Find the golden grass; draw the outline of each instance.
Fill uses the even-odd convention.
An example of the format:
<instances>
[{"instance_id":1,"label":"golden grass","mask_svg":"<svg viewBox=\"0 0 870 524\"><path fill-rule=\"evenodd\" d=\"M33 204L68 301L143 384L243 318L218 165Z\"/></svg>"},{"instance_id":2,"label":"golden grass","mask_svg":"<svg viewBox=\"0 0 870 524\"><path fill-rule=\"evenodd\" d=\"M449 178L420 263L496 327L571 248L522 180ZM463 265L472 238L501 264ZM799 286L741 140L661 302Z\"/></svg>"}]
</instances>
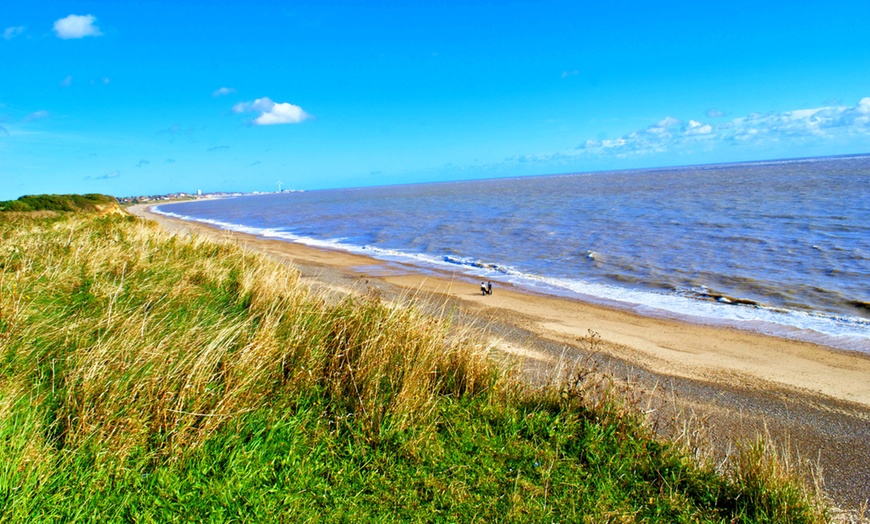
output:
<instances>
[{"instance_id":1,"label":"golden grass","mask_svg":"<svg viewBox=\"0 0 870 524\"><path fill-rule=\"evenodd\" d=\"M491 360L487 347L453 324L448 314L431 316L406 301L390 305L374 294L328 295L311 292L292 268L226 241L217 243L194 236L174 236L145 221L129 218L68 215L50 218L0 217L0 458L0 492L8 497L39 488L67 463L65 483L97 474L105 490L117 470L120 479L135 456L140 463L173 464L193 455L254 411L262 424L278 424L297 409L324 421L311 431L330 433L318 446L332 448L335 436L350 435L375 451L383 443L400 447L383 458L405 468L404 456L416 465L431 463L430 456L460 456L480 443L489 460L476 470L457 464L491 486L504 482L503 466L522 457L511 472L511 517L521 521L529 508L546 509L556 491L566 512L578 481L577 497L585 490L606 494L583 502L607 519L633 521L632 514L655 506L675 514L697 512L696 500L712 504L716 512L741 511L742 497L754 497L748 510L771 515L799 515L795 522L825 521L772 451L749 447L727 481L660 442L636 418L631 405L603 377L584 367L565 367L563 378L543 388L531 388ZM481 496L474 485L451 484L443 492L450 504L462 505ZM13 513L27 514L39 498L25 500ZM521 479L519 467L531 454L536 460ZM465 422L453 428L443 412L462 417ZM347 464L335 459L323 468L339 465L335 475L347 470ZM68 501L65 487L45 491ZM593 353L597 338L592 332L584 342ZM597 476L587 474L590 466L610 469ZM421 487L405 494L418 504ZM626 472L636 478L620 493ZM139 477L123 477L134 487ZM261 430L239 424L247 433ZM392 490L404 488L401 476ZM417 478L411 467L406 479Z\"/></svg>"},{"instance_id":2,"label":"golden grass","mask_svg":"<svg viewBox=\"0 0 870 524\"><path fill-rule=\"evenodd\" d=\"M215 244L197 237L175 237L144 221L93 220L70 217L50 223L21 221L5 229L0 271L0 309L5 326L0 339L0 352L14 369L13 377L27 377L42 397L53 390L52 425L64 448L74 448L89 443L105 446L119 457L158 438L167 454L196 445L231 418L257 408L276 395L303 395L312 390L324 391L333 401L332 409L350 412L376 439L387 420L393 430L417 423L429 411L439 395L463 396L491 386L497 378L485 355L450 334L449 319L424 317L415 308L385 305L376 297L347 297L337 301L315 295L299 283L298 273L285 265L226 244Z\"/></svg>"}]
</instances>

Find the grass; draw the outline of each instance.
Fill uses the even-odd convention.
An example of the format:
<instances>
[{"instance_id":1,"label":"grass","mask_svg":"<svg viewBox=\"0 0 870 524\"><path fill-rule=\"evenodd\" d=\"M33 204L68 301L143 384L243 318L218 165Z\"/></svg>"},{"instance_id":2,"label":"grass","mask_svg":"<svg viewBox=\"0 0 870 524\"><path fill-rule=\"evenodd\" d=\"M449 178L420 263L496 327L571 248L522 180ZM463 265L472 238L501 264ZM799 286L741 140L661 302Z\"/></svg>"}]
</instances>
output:
<instances>
[{"instance_id":1,"label":"grass","mask_svg":"<svg viewBox=\"0 0 870 524\"><path fill-rule=\"evenodd\" d=\"M129 217L68 214L54 217L0 216L0 519L13 522L80 521L395 522L825 522L826 511L762 445L748 447L726 471L699 462L680 446L658 439L620 399L578 379L543 389L531 389L495 364L483 346L444 317L427 316L412 304L389 305L374 295L322 296L301 285L293 269L230 244L168 235L154 224Z\"/></svg>"},{"instance_id":2,"label":"grass","mask_svg":"<svg viewBox=\"0 0 870 524\"><path fill-rule=\"evenodd\" d=\"M16 200L8 201L0 201L0 212L22 212L43 211L66 212L94 212L109 207L118 207L118 202L114 197L98 194L74 195L49 195L25 195Z\"/></svg>"}]
</instances>

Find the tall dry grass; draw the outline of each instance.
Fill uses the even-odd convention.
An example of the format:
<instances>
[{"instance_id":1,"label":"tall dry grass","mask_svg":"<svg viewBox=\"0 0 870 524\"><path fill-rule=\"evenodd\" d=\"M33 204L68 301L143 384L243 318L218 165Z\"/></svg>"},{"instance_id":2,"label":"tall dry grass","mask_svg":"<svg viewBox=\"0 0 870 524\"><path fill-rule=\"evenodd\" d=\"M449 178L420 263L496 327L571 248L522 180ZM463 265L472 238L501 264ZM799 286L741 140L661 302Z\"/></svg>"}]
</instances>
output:
<instances>
[{"instance_id":1,"label":"tall dry grass","mask_svg":"<svg viewBox=\"0 0 870 524\"><path fill-rule=\"evenodd\" d=\"M351 416L375 440L386 430L401 430L424 419L440 395L466 396L494 386L498 375L483 353L450 333L449 319L424 317L414 307L393 307L372 296L349 296L336 301L319 296L300 284L297 273L289 267L228 244L218 244L195 237L173 236L142 220L68 217L42 222L15 220L4 224L0 263L0 352L5 423L16 414L16 399L30 398L42 413L42 432L56 449L75 449L86 444L108 449L115 460L141 448L169 455L197 445L232 418L273 401L324 395L337 421Z\"/></svg>"},{"instance_id":2,"label":"tall dry grass","mask_svg":"<svg viewBox=\"0 0 870 524\"><path fill-rule=\"evenodd\" d=\"M196 485L216 498L196 498L197 514L208 515L217 509L258 510L248 499L269 500L263 516L284 509L290 493L272 490L275 477L299 491L335 489L337 506L346 503L358 520L376 513L388 520L379 500L391 496L394 513L410 507L435 519L445 508L462 507L462 521L505 515L512 520L556 519L559 515L596 520L681 522L714 521L752 522L781 516L789 522L821 522L826 518L771 461L750 452L730 477L695 463L677 447L655 439L618 395L588 369L562 369L566 379L543 389L529 388L491 362L485 348L443 316L427 316L411 304L388 304L375 295L330 296L311 292L292 268L229 243L168 234L154 224L129 217L62 216L42 218L0 215L0 518L11 515L22 520L50 520L54 514L73 520L113 514L117 505L148 512L165 497L143 493L142 486L162 488L175 495ZM281 478L276 465L295 461L309 449L316 458ZM296 508L322 516L319 499L296 498ZM209 464L215 459L236 466L216 474ZM240 491L239 483L247 483L247 498L229 496ZM288 458L285 436L298 441ZM446 470L461 478L442 480ZM174 515L171 506L154 515ZM298 426L287 422L298 412Z\"/></svg>"}]
</instances>

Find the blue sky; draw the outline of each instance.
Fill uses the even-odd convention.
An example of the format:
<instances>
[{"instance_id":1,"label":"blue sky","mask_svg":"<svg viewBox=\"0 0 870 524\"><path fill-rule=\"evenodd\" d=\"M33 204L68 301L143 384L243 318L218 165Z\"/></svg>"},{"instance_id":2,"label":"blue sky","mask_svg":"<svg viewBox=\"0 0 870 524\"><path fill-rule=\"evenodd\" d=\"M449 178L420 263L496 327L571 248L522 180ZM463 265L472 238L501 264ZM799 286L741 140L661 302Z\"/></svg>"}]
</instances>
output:
<instances>
[{"instance_id":1,"label":"blue sky","mask_svg":"<svg viewBox=\"0 0 870 524\"><path fill-rule=\"evenodd\" d=\"M681 165L870 152L870 2L604 2L596 6L574 1L505 2L431 1L422 7L398 2L347 1L289 2L161 1L30 1L4 2L0 8L0 200L36 193L100 192L118 196L179 191L270 191L281 181L288 187L307 189Z\"/></svg>"}]
</instances>

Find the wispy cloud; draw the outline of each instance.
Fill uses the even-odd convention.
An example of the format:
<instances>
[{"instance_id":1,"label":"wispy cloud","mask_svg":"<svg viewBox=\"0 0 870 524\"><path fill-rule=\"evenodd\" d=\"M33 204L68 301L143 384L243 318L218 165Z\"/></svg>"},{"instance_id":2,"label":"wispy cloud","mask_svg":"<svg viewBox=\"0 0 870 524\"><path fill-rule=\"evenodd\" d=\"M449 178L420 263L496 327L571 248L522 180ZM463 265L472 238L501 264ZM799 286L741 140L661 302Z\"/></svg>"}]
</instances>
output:
<instances>
[{"instance_id":1,"label":"wispy cloud","mask_svg":"<svg viewBox=\"0 0 870 524\"><path fill-rule=\"evenodd\" d=\"M708 109L706 115L711 118L717 118L725 116L724 112L720 110L715 108L710 108L712 109Z\"/></svg>"},{"instance_id":2,"label":"wispy cloud","mask_svg":"<svg viewBox=\"0 0 870 524\"><path fill-rule=\"evenodd\" d=\"M250 102L244 102L237 104L232 108L234 113L256 112L261 114L251 122L256 125L296 124L312 117L300 107L289 103L276 103L267 97L263 97Z\"/></svg>"},{"instance_id":3,"label":"wispy cloud","mask_svg":"<svg viewBox=\"0 0 870 524\"><path fill-rule=\"evenodd\" d=\"M819 139L824 140L844 135L870 135L870 96L862 99L854 106L830 106L808 109L801 109L783 112L755 113L719 124L706 123L693 120L683 121L669 116L655 124L615 139L603 140L588 140L576 149L588 155L621 157L638 156L673 151L695 146L722 144L769 144L788 140Z\"/></svg>"},{"instance_id":4,"label":"wispy cloud","mask_svg":"<svg viewBox=\"0 0 870 524\"><path fill-rule=\"evenodd\" d=\"M234 88L225 87L221 87L213 92L212 95L215 97L219 97L229 95L237 92Z\"/></svg>"},{"instance_id":5,"label":"wispy cloud","mask_svg":"<svg viewBox=\"0 0 870 524\"><path fill-rule=\"evenodd\" d=\"M88 176L83 179L85 180L107 180L117 178L121 175L120 171L116 170L99 176L94 177Z\"/></svg>"},{"instance_id":6,"label":"wispy cloud","mask_svg":"<svg viewBox=\"0 0 870 524\"><path fill-rule=\"evenodd\" d=\"M96 17L90 14L86 15L78 15L70 14L69 16L55 21L53 28L58 38L65 39L78 39L90 36L101 36L102 34L96 24Z\"/></svg>"},{"instance_id":7,"label":"wispy cloud","mask_svg":"<svg viewBox=\"0 0 870 524\"><path fill-rule=\"evenodd\" d=\"M561 77L563 79L567 78L571 76L575 76L579 75L579 70L575 69L573 70L567 70L562 72Z\"/></svg>"},{"instance_id":8,"label":"wispy cloud","mask_svg":"<svg viewBox=\"0 0 870 524\"><path fill-rule=\"evenodd\" d=\"M193 126L184 127L176 123L167 128L159 130L155 133L158 136L167 136L170 143L174 143L177 139L181 138L192 143L198 142L195 136L197 131Z\"/></svg>"},{"instance_id":9,"label":"wispy cloud","mask_svg":"<svg viewBox=\"0 0 870 524\"><path fill-rule=\"evenodd\" d=\"M634 158L663 153L689 153L713 150L717 147L751 145L767 147L783 143L798 147L804 144L858 137L870 138L870 97L864 97L854 106L828 106L811 109L801 109L783 112L755 113L718 124L693 120L685 121L669 116L652 125L614 139L589 139L574 149L547 153L515 155L505 158L503 162L518 163L565 163L576 162L579 158L614 159Z\"/></svg>"},{"instance_id":10,"label":"wispy cloud","mask_svg":"<svg viewBox=\"0 0 870 524\"><path fill-rule=\"evenodd\" d=\"M64 79L59 82L60 87L70 87L73 81L73 76L71 75L67 75Z\"/></svg>"},{"instance_id":11,"label":"wispy cloud","mask_svg":"<svg viewBox=\"0 0 870 524\"><path fill-rule=\"evenodd\" d=\"M213 152L227 150L231 147L230 146L222 145L220 146L216 146L210 147L206 150L209 152Z\"/></svg>"},{"instance_id":12,"label":"wispy cloud","mask_svg":"<svg viewBox=\"0 0 870 524\"><path fill-rule=\"evenodd\" d=\"M10 40L24 33L26 27L22 26L12 26L14 27L9 27L4 30L2 37L6 40Z\"/></svg>"},{"instance_id":13,"label":"wispy cloud","mask_svg":"<svg viewBox=\"0 0 870 524\"><path fill-rule=\"evenodd\" d=\"M156 132L157 135L170 134L174 135L179 134L193 134L193 129L191 128L185 129L178 124L173 124L167 128L160 130Z\"/></svg>"},{"instance_id":14,"label":"wispy cloud","mask_svg":"<svg viewBox=\"0 0 870 524\"><path fill-rule=\"evenodd\" d=\"M135 164L135 167L140 168L150 164L150 161L148 160L143 159L141 160Z\"/></svg>"},{"instance_id":15,"label":"wispy cloud","mask_svg":"<svg viewBox=\"0 0 870 524\"><path fill-rule=\"evenodd\" d=\"M22 121L23 123L27 123L46 118L50 116L49 112L44 110L40 110L30 114L23 118Z\"/></svg>"}]
</instances>

